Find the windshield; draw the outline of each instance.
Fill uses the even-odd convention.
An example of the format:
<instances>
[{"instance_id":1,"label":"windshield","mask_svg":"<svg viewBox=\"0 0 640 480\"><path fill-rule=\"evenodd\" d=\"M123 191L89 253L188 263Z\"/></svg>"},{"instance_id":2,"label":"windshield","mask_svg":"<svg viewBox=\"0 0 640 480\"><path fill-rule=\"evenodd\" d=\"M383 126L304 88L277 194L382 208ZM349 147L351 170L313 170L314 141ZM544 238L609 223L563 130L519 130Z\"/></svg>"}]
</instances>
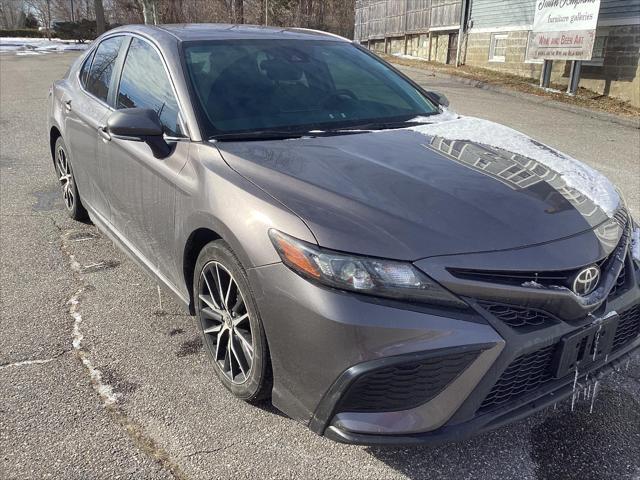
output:
<instances>
[{"instance_id":1,"label":"windshield","mask_svg":"<svg viewBox=\"0 0 640 480\"><path fill-rule=\"evenodd\" d=\"M349 43L328 41L256 40L234 40L227 41L185 42L184 47L185 61L207 137L222 137L226 134L278 131L297 132L313 130L352 128L366 124L369 129L377 123L402 122L416 117L438 113L438 108L418 90L380 61Z\"/></svg>"}]
</instances>

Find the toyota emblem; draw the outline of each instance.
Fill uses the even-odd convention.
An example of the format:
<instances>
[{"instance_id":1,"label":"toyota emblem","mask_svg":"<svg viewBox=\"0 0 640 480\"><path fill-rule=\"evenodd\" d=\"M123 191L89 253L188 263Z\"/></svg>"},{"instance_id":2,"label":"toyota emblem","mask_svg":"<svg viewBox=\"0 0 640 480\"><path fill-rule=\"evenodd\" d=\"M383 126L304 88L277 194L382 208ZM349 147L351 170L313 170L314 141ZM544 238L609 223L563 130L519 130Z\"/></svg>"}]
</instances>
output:
<instances>
[{"instance_id":1,"label":"toyota emblem","mask_svg":"<svg viewBox=\"0 0 640 480\"><path fill-rule=\"evenodd\" d=\"M573 281L572 288L573 292L579 295L584 296L589 294L595 290L599 282L600 276L600 268L594 265L594 266L587 267L580 271L575 277Z\"/></svg>"}]
</instances>

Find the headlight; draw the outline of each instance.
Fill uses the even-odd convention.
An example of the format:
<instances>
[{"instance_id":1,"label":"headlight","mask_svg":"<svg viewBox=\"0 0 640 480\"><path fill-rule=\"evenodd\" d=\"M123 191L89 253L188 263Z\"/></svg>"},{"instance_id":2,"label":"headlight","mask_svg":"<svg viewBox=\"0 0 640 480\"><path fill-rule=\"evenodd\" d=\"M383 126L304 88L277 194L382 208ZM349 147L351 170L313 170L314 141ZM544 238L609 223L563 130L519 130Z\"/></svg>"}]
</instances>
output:
<instances>
[{"instance_id":1,"label":"headlight","mask_svg":"<svg viewBox=\"0 0 640 480\"><path fill-rule=\"evenodd\" d=\"M459 308L467 308L467 305L436 283L410 263L344 254L321 248L294 238L271 228L269 235L284 264L301 276L338 289L353 291L365 294L436 304Z\"/></svg>"}]
</instances>

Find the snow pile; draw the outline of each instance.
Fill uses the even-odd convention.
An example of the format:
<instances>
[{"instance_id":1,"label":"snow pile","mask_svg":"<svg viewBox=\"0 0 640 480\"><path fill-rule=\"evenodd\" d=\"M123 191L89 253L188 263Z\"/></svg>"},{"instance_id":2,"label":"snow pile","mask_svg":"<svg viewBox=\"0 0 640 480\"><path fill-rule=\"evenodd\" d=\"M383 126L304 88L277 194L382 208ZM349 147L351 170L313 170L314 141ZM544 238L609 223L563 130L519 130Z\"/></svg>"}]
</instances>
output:
<instances>
[{"instance_id":1,"label":"snow pile","mask_svg":"<svg viewBox=\"0 0 640 480\"><path fill-rule=\"evenodd\" d=\"M536 141L521 133L508 127L492 122L472 117L461 117L456 120L444 121L440 123L410 127L410 129L428 136L438 136L453 140L466 140L506 150L535 160L560 174L567 186L572 188L584 195L603 210L608 216L612 216L619 205L620 199L616 189L606 177L583 163Z\"/></svg>"},{"instance_id":2,"label":"snow pile","mask_svg":"<svg viewBox=\"0 0 640 480\"><path fill-rule=\"evenodd\" d=\"M77 51L82 51L88 48L91 44L87 43L77 43L74 41L63 40L54 38L50 40L43 38L11 37L0 37L0 53L9 52L19 55L35 55L44 54L52 52Z\"/></svg>"},{"instance_id":3,"label":"snow pile","mask_svg":"<svg viewBox=\"0 0 640 480\"><path fill-rule=\"evenodd\" d=\"M405 59L423 61L428 61L428 59L421 57L409 55L407 54L393 53L392 56Z\"/></svg>"}]
</instances>

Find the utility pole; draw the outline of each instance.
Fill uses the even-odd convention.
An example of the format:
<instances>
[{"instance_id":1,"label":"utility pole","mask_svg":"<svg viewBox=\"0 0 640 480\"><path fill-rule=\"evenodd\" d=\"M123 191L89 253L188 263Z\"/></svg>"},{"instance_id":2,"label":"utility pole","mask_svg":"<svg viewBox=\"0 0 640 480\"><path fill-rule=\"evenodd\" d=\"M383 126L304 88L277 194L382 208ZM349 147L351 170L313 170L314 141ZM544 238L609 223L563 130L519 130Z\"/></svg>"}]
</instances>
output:
<instances>
[{"instance_id":1,"label":"utility pole","mask_svg":"<svg viewBox=\"0 0 640 480\"><path fill-rule=\"evenodd\" d=\"M73 0L70 0L71 16L71 21L74 22L75 22L74 7L74 5Z\"/></svg>"},{"instance_id":2,"label":"utility pole","mask_svg":"<svg viewBox=\"0 0 640 480\"><path fill-rule=\"evenodd\" d=\"M265 2L265 26L268 26L268 16L269 4L269 0L264 0Z\"/></svg>"}]
</instances>

